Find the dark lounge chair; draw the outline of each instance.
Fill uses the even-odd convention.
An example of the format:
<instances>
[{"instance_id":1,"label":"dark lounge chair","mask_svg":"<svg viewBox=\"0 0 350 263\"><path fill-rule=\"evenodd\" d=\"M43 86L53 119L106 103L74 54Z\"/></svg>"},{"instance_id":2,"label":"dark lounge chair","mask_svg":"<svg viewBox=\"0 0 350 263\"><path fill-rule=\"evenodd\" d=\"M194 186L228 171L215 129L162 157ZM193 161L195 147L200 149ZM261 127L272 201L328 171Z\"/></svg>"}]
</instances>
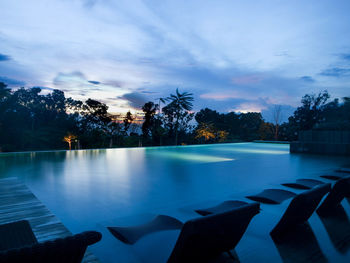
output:
<instances>
[{"instance_id":1,"label":"dark lounge chair","mask_svg":"<svg viewBox=\"0 0 350 263\"><path fill-rule=\"evenodd\" d=\"M190 220L183 224L182 228L175 245L167 261L169 263L206 262L219 256L224 252L228 252L235 248L245 232L252 218L260 212L259 204L250 204L226 212L210 215L203 217ZM125 243L125 240L132 240L136 232L141 231L136 235L139 239L143 235L152 233L146 226L151 226L153 231L161 231L166 229L156 230L152 222L142 226L132 227L126 232L124 227L122 233L118 227L107 227L116 238ZM133 233L131 237L127 233ZM157 217L152 221L158 220Z\"/></svg>"},{"instance_id":2,"label":"dark lounge chair","mask_svg":"<svg viewBox=\"0 0 350 263\"><path fill-rule=\"evenodd\" d=\"M349 198L350 196L350 176L346 177L338 180L334 185L332 189L323 202L317 210L317 214L325 216L328 214L335 208L340 206L341 201L345 198Z\"/></svg>"},{"instance_id":3,"label":"dark lounge chair","mask_svg":"<svg viewBox=\"0 0 350 263\"><path fill-rule=\"evenodd\" d=\"M310 179L297 179L295 183L284 183L281 185L297 189L310 189L318 185L323 184L325 183L323 182L318 180Z\"/></svg>"},{"instance_id":4,"label":"dark lounge chair","mask_svg":"<svg viewBox=\"0 0 350 263\"><path fill-rule=\"evenodd\" d=\"M218 205L213 207L202 209L195 210L195 212L203 216L209 215L210 214L221 213L229 211L236 208L241 207L248 204L247 202L239 201L233 201L229 200L231 201L225 201Z\"/></svg>"},{"instance_id":5,"label":"dark lounge chair","mask_svg":"<svg viewBox=\"0 0 350 263\"><path fill-rule=\"evenodd\" d=\"M271 204L279 204L286 200L295 196L296 196L296 194L290 191L279 189L267 189L256 195L247 196L248 199L262 203Z\"/></svg>"},{"instance_id":6,"label":"dark lounge chair","mask_svg":"<svg viewBox=\"0 0 350 263\"><path fill-rule=\"evenodd\" d=\"M331 184L323 184L299 194L295 197L293 199L286 210L282 217L278 223L270 233L270 234L276 243L282 236L288 232L293 230L297 226L307 221L312 214L315 210L325 194L329 192L331 188Z\"/></svg>"},{"instance_id":7,"label":"dark lounge chair","mask_svg":"<svg viewBox=\"0 0 350 263\"><path fill-rule=\"evenodd\" d=\"M342 169L335 170L335 172L331 174L322 175L319 177L325 178L331 180L337 180L345 178L349 176L350 170L350 169L346 168L340 168Z\"/></svg>"},{"instance_id":8,"label":"dark lounge chair","mask_svg":"<svg viewBox=\"0 0 350 263\"><path fill-rule=\"evenodd\" d=\"M38 243L28 221L24 220L11 223L0 225L0 263L34 262L37 263L45 262L56 263L61 262L74 263L81 262L85 253L87 246L91 245L99 241L102 236L99 232L89 231L78 234L41 243Z\"/></svg>"},{"instance_id":9,"label":"dark lounge chair","mask_svg":"<svg viewBox=\"0 0 350 263\"><path fill-rule=\"evenodd\" d=\"M336 172L350 174L350 168L339 168L341 169L337 169Z\"/></svg>"},{"instance_id":10,"label":"dark lounge chair","mask_svg":"<svg viewBox=\"0 0 350 263\"><path fill-rule=\"evenodd\" d=\"M340 174L329 174L325 175L321 175L320 177L331 180L338 180L345 177L344 175Z\"/></svg>"},{"instance_id":11,"label":"dark lounge chair","mask_svg":"<svg viewBox=\"0 0 350 263\"><path fill-rule=\"evenodd\" d=\"M148 223L133 227L108 227L109 231L118 239L124 243L128 244L132 244L136 243L139 239L148 234L161 231L181 229L183 226L182 222L172 217L164 215L158 215L152 220Z\"/></svg>"}]
</instances>

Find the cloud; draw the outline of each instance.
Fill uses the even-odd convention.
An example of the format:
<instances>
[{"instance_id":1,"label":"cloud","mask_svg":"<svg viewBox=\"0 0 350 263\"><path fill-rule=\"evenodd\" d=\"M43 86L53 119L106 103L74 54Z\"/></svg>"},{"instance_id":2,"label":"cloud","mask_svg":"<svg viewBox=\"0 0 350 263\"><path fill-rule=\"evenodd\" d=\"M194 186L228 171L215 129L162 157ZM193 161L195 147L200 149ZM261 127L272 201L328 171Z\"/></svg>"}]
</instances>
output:
<instances>
[{"instance_id":1,"label":"cloud","mask_svg":"<svg viewBox=\"0 0 350 263\"><path fill-rule=\"evenodd\" d=\"M41 93L44 94L48 94L52 92L54 90L56 90L54 88L42 86L35 86L32 88L39 88L41 89Z\"/></svg>"},{"instance_id":2,"label":"cloud","mask_svg":"<svg viewBox=\"0 0 350 263\"><path fill-rule=\"evenodd\" d=\"M83 4L86 8L91 8L95 6L99 0L82 0Z\"/></svg>"},{"instance_id":3,"label":"cloud","mask_svg":"<svg viewBox=\"0 0 350 263\"><path fill-rule=\"evenodd\" d=\"M202 98L201 104L204 104L206 108L207 107L218 111L219 112L233 112L231 111L238 112L260 112L267 107L270 102L271 101L267 98L258 97L247 99L248 98L238 97L232 97L228 98L223 99L225 100L218 99L220 100L212 99L204 99L205 103L204 103Z\"/></svg>"},{"instance_id":4,"label":"cloud","mask_svg":"<svg viewBox=\"0 0 350 263\"><path fill-rule=\"evenodd\" d=\"M51 91L56 90L54 88L42 86L35 86L35 88L40 88L42 90Z\"/></svg>"},{"instance_id":5,"label":"cloud","mask_svg":"<svg viewBox=\"0 0 350 263\"><path fill-rule=\"evenodd\" d=\"M346 68L335 67L324 70L320 74L320 75L330 77L346 77L350 76L350 68Z\"/></svg>"},{"instance_id":6,"label":"cloud","mask_svg":"<svg viewBox=\"0 0 350 263\"><path fill-rule=\"evenodd\" d=\"M147 94L151 99L170 95L177 88L194 93L196 110L208 106L221 111L238 107L238 100L245 104L245 108L253 107L251 103L258 103L260 98L268 98L269 103L296 105L302 95L310 91L311 83L314 92L327 88L333 96L347 96L349 82L344 78L327 78L322 76L347 75L350 40L348 36L349 14L349 2L343 1L336 4L330 1L321 2L314 0L309 3L289 1L285 3L251 3L247 1L223 1L218 4L207 0L204 5L200 0L186 1L164 1L160 4L155 1L116 1L88 0L70 1L52 0L48 6L35 1L21 1L21 5L14 1L0 1L0 10L4 10L2 18L6 23L0 25L0 44L3 52L17 59L0 64L1 75L13 79L22 79L31 85L55 87L78 99L93 98L124 107L128 101L108 101L129 93ZM338 64L341 55L345 65ZM336 69L324 71L334 65Z\"/></svg>"},{"instance_id":7,"label":"cloud","mask_svg":"<svg viewBox=\"0 0 350 263\"><path fill-rule=\"evenodd\" d=\"M315 82L315 80L310 76L304 76L300 77L301 80L306 82L311 83Z\"/></svg>"},{"instance_id":8,"label":"cloud","mask_svg":"<svg viewBox=\"0 0 350 263\"><path fill-rule=\"evenodd\" d=\"M241 98L231 99L230 102L231 107L228 111L240 112L244 113L249 112L261 112L269 107L269 105L272 105L270 99L266 97L265 98L261 97L256 97L258 98L251 99L247 99Z\"/></svg>"},{"instance_id":9,"label":"cloud","mask_svg":"<svg viewBox=\"0 0 350 263\"><path fill-rule=\"evenodd\" d=\"M55 78L53 80L53 84L56 85L68 84L70 81L73 82L77 83L84 84L88 82L85 76L82 72L78 71L72 71L74 72L66 73L59 72Z\"/></svg>"},{"instance_id":10,"label":"cloud","mask_svg":"<svg viewBox=\"0 0 350 263\"><path fill-rule=\"evenodd\" d=\"M131 92L133 93L127 93L121 96L117 97L117 99L119 99L127 101L128 105L134 108L135 109L141 109L142 106L148 101L146 97L145 97L139 93L135 92Z\"/></svg>"},{"instance_id":11,"label":"cloud","mask_svg":"<svg viewBox=\"0 0 350 263\"><path fill-rule=\"evenodd\" d=\"M10 78L2 76L0 76L0 82L2 82L9 86L24 86L26 83L23 81Z\"/></svg>"},{"instance_id":12,"label":"cloud","mask_svg":"<svg viewBox=\"0 0 350 263\"><path fill-rule=\"evenodd\" d=\"M252 97L249 99L243 98L228 98L224 100L220 101L220 103L214 100L206 100L205 105L210 108L215 109L220 112L230 112L230 111L243 113L250 112L261 112L263 118L267 121L272 122L273 118L272 117L272 111L276 105L271 98L267 97ZM287 121L289 117L293 114L296 108L286 104L282 105L282 122Z\"/></svg>"},{"instance_id":13,"label":"cloud","mask_svg":"<svg viewBox=\"0 0 350 263\"><path fill-rule=\"evenodd\" d=\"M232 104L233 107L229 111L239 112L243 113L252 112L260 112L265 109L267 108L268 102L263 98L258 98L254 100L242 100L242 102L239 102L239 100L236 100L236 105L234 104Z\"/></svg>"},{"instance_id":14,"label":"cloud","mask_svg":"<svg viewBox=\"0 0 350 263\"><path fill-rule=\"evenodd\" d=\"M156 94L160 92L152 91L140 91L141 93L146 94Z\"/></svg>"},{"instance_id":15,"label":"cloud","mask_svg":"<svg viewBox=\"0 0 350 263\"><path fill-rule=\"evenodd\" d=\"M101 84L101 82L97 81L93 81L92 80L88 81L89 83L97 85Z\"/></svg>"},{"instance_id":16,"label":"cloud","mask_svg":"<svg viewBox=\"0 0 350 263\"><path fill-rule=\"evenodd\" d=\"M11 60L11 57L7 55L3 54L0 53L0 61L7 61Z\"/></svg>"},{"instance_id":17,"label":"cloud","mask_svg":"<svg viewBox=\"0 0 350 263\"><path fill-rule=\"evenodd\" d=\"M117 97L123 96L126 93L130 93L130 91L126 89L114 85L115 83L114 81L104 82L106 81L97 82L100 84L94 84L98 81L89 81L85 73L79 70L75 70L75 71L63 73L63 72L58 73L53 80L53 84L59 89L65 92L69 96L71 96L76 99L83 100L90 98L98 100L110 106L110 111L113 112L124 111L124 108L127 106L125 101L121 101L118 103L115 102ZM113 105L118 105L118 107L114 107Z\"/></svg>"},{"instance_id":18,"label":"cloud","mask_svg":"<svg viewBox=\"0 0 350 263\"><path fill-rule=\"evenodd\" d=\"M210 99L219 101L222 100L235 99L240 97L240 95L238 91L229 91L227 92L213 92L205 93L200 95L200 98L205 99Z\"/></svg>"},{"instance_id":19,"label":"cloud","mask_svg":"<svg viewBox=\"0 0 350 263\"><path fill-rule=\"evenodd\" d=\"M340 56L342 59L350 61L350 54L341 54Z\"/></svg>"},{"instance_id":20,"label":"cloud","mask_svg":"<svg viewBox=\"0 0 350 263\"><path fill-rule=\"evenodd\" d=\"M258 83L264 79L260 76L253 75L249 75L247 76L243 76L233 77L232 79L232 83L235 84L244 85L249 84L253 84Z\"/></svg>"},{"instance_id":21,"label":"cloud","mask_svg":"<svg viewBox=\"0 0 350 263\"><path fill-rule=\"evenodd\" d=\"M287 57L291 57L291 55L286 51L282 51L274 54L276 55L274 56Z\"/></svg>"}]
</instances>

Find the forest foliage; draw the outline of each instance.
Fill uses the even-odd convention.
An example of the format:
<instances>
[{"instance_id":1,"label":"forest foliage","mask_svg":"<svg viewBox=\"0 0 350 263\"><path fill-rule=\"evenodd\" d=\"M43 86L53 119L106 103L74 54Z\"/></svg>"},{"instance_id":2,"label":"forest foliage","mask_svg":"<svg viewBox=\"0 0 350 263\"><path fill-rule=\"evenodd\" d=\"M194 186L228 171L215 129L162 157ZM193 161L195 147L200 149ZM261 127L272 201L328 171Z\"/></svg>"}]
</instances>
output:
<instances>
[{"instance_id":1,"label":"forest foliage","mask_svg":"<svg viewBox=\"0 0 350 263\"><path fill-rule=\"evenodd\" d=\"M171 145L264 140L282 140L289 141L296 140L299 131L313 129L325 129L350 130L350 98L336 99L329 101L330 95L326 91L316 95L312 94L305 95L301 101L301 105L285 123L280 123L280 108L276 108L273 123L265 121L260 113L255 112L241 113L232 112L222 113L206 108L202 109L196 113L193 112L193 93L178 91L161 100L163 107L150 101L142 106L143 118L142 123L137 123L134 115L129 111L120 120L108 112L108 105L93 99L82 101L66 98L63 91L57 90L44 94L41 88L35 87L12 90L0 81L0 151L17 151L63 149L76 149L122 147Z\"/></svg>"}]
</instances>

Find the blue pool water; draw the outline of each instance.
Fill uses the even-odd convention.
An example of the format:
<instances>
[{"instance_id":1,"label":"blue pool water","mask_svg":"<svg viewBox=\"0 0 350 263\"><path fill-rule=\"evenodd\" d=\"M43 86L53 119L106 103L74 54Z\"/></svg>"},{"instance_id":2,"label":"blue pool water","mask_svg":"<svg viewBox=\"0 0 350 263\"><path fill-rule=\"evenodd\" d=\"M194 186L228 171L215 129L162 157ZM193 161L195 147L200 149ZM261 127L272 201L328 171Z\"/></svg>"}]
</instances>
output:
<instances>
[{"instance_id":1,"label":"blue pool water","mask_svg":"<svg viewBox=\"0 0 350 263\"><path fill-rule=\"evenodd\" d=\"M106 225L130 224L159 213L172 215L183 220L193 217L192 209L230 199L248 200L243 196L259 192L266 188L282 188L280 184L300 178L316 178L320 175L348 163L346 158L293 154L289 154L289 144L236 143L231 144L167 147L160 147L44 152L0 154L0 177L19 177L46 206L74 233L96 229L103 232L103 240L90 249L104 262L143 262L136 248L124 245L112 237L105 229ZM251 258L242 256L241 262L251 262ZM276 262L280 259L274 251Z\"/></svg>"}]
</instances>

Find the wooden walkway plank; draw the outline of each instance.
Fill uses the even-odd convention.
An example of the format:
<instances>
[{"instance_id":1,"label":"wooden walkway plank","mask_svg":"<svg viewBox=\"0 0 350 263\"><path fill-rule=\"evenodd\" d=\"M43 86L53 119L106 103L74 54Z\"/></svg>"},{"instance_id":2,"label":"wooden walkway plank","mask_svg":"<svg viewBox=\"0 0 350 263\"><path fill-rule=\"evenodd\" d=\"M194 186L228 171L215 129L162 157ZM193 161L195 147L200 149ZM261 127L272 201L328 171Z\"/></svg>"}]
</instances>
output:
<instances>
[{"instance_id":1,"label":"wooden walkway plank","mask_svg":"<svg viewBox=\"0 0 350 263\"><path fill-rule=\"evenodd\" d=\"M21 181L16 178L7 178L3 179L0 179L0 224L2 224L22 220L28 220L36 237L39 242L61 238L72 235L72 234L34 195ZM87 263L96 263L100 261L89 251L87 250L82 262Z\"/></svg>"}]
</instances>

